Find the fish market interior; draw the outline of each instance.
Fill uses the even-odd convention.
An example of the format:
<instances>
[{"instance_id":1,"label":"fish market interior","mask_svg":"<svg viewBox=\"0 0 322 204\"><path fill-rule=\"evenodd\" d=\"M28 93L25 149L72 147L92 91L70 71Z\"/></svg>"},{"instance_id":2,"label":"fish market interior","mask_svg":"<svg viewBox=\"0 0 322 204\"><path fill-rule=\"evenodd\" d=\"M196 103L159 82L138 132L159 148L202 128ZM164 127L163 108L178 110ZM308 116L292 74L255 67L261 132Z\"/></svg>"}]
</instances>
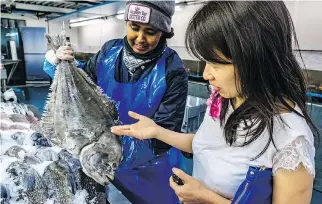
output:
<instances>
[{"instance_id":1,"label":"fish market interior","mask_svg":"<svg viewBox=\"0 0 322 204\"><path fill-rule=\"evenodd\" d=\"M184 179L208 177L211 172L210 164L201 164L200 160L206 163L212 163L211 159L205 161L204 153L211 158L208 147L197 146L206 141L201 139L211 121L207 119L212 111L217 111L221 118L224 109L219 101L218 110L212 109L214 97L225 98L224 84L230 82L213 76L223 71L210 70L213 62L209 60L210 52L216 53L215 62L227 67L235 63L236 52L227 53L219 48L214 51L206 47L225 39L226 47L241 43L244 51L253 45L243 44L242 28L242 19L256 21L243 16L266 15L261 12L245 9L241 16L238 9L245 8L253 1L245 1L242 7L235 6L233 1L226 2L230 9L223 2L210 4L208 0L175 0L171 1L75 0L1 0L1 90L0 177L1 203L50 203L108 203L115 204L140 203L236 203L252 204L265 203L258 200L246 201L245 192L251 196L264 190L255 191L250 182L233 189L222 184L211 176L200 183L210 188L226 201L211 201L197 200L193 202L182 191L189 182ZM292 42L291 52L286 52L294 58L305 78L305 105L306 116L314 123L307 125L322 138L322 1L293 0L283 2L293 22L296 38L282 35ZM314 142L312 170L314 176L307 201L301 203L322 204L322 144ZM162 128L163 134L170 130L181 134L196 135L188 149L180 149L179 142L147 136L153 128L136 134L133 124L138 121ZM282 47L286 41L276 39L280 33L269 30L271 25L268 21L263 21L256 32L246 31L250 35L254 35L254 41L258 40L256 36L263 29L259 45L264 44L268 47L255 47L257 53L275 46L274 41L281 43L278 47ZM233 21L225 14L218 18L217 14L202 13L205 5L219 11L236 14L237 29L227 26L227 30L216 33L219 26ZM241 78L257 79L258 87L265 83L269 86L280 78L265 78L265 75L278 73L264 69L262 78L249 75L241 73ZM225 168L230 174L229 155L233 150L226 149L221 151L220 163L213 162L217 169ZM278 200L272 193L272 182L275 175L270 172L270 199ZM267 12L279 12L280 5L276 7L267 3ZM185 173L183 178L171 171L174 166ZM286 102L294 103L297 111L296 97L288 96ZM294 85L291 74L284 73L286 81ZM202 21L207 28L191 23L192 19ZM128 111L133 111L145 116L128 116ZM118 131L127 131L130 137L119 135ZM282 58L279 54L271 54L269 59ZM243 58L237 62L245 63L249 56ZM207 23L215 18L218 25ZM206 41L197 36L210 36ZM114 126L126 128L115 131ZM302 163L304 169L311 165ZM283 85L276 85L277 92ZM267 151L274 149L273 143ZM221 167L222 161L229 162ZM248 165L242 178L247 174ZM240 36L239 40L230 36ZM242 157L237 152L234 157ZM209 184L219 184L213 188ZM263 89L252 88L257 92ZM266 64L274 64L269 60ZM286 84L280 81L276 84Z\"/></svg>"}]
</instances>

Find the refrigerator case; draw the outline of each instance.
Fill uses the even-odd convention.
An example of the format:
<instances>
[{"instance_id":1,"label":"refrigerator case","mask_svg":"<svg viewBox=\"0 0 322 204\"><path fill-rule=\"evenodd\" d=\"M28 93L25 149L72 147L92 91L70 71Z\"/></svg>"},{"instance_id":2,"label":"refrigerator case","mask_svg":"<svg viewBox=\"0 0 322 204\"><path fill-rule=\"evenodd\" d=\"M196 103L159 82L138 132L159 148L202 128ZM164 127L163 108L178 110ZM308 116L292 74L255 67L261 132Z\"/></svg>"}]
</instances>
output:
<instances>
[{"instance_id":1,"label":"refrigerator case","mask_svg":"<svg viewBox=\"0 0 322 204\"><path fill-rule=\"evenodd\" d=\"M43 27L22 27L20 28L23 44L24 54L26 70L26 75L27 79L26 83L49 82L50 80L49 76L43 71L43 65L45 57L46 49L46 42L45 37L46 29Z\"/></svg>"},{"instance_id":2,"label":"refrigerator case","mask_svg":"<svg viewBox=\"0 0 322 204\"><path fill-rule=\"evenodd\" d=\"M7 27L4 27L4 24L2 20L1 29L1 59L4 60L21 60L15 70L8 85L24 85L26 80L26 77L24 61L24 55L22 45L22 43L19 30L18 28L11 28L6 24ZM8 74L9 74L13 67L12 65L6 65L5 67L6 69ZM5 19L0 19L3 20Z\"/></svg>"}]
</instances>

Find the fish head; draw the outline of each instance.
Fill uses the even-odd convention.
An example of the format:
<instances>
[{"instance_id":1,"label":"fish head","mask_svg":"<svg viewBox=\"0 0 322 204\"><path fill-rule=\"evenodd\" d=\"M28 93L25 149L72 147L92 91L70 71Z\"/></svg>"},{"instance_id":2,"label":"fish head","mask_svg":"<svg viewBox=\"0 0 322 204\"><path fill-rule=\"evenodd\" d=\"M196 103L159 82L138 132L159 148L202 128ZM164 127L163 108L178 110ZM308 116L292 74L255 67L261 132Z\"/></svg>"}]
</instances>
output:
<instances>
[{"instance_id":1,"label":"fish head","mask_svg":"<svg viewBox=\"0 0 322 204\"><path fill-rule=\"evenodd\" d=\"M102 144L104 143L92 143L82 149L80 156L80 161L82 165L82 169L85 174L93 179L100 184L104 186L110 183L114 178L115 173L119 166L120 162L122 158L122 150L120 145L115 145L108 143Z\"/></svg>"}]
</instances>

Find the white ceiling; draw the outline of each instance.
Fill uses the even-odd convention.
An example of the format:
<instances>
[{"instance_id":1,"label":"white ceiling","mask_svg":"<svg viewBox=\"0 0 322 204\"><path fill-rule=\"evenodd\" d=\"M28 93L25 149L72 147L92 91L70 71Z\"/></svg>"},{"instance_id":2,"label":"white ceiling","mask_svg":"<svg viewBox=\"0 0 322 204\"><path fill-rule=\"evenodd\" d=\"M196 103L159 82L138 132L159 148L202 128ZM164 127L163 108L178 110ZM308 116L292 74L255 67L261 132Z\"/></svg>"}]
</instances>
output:
<instances>
[{"instance_id":1,"label":"white ceiling","mask_svg":"<svg viewBox=\"0 0 322 204\"><path fill-rule=\"evenodd\" d=\"M96 16L105 16L114 15L118 13L123 11L125 6L125 0L53 0L49 1L43 0L1 0L1 5L9 9L2 10L5 14L7 11L18 14L24 14L35 15L39 18L46 18L53 21L64 21L82 17L86 18ZM176 0L176 3L189 2L196 2L196 0Z\"/></svg>"}]
</instances>

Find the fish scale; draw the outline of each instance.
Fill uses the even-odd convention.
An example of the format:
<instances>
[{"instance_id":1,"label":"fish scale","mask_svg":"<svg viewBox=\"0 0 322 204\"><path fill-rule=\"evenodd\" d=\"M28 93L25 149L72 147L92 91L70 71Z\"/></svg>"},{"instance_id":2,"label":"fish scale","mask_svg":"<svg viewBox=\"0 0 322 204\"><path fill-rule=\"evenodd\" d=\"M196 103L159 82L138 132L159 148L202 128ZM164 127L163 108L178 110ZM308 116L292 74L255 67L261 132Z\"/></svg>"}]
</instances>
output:
<instances>
[{"instance_id":1,"label":"fish scale","mask_svg":"<svg viewBox=\"0 0 322 204\"><path fill-rule=\"evenodd\" d=\"M43 181L38 173L33 169L29 166L21 162L17 161L18 162L13 162L8 168L6 171L8 172L15 182L16 185L20 187L19 196L18 200L19 199L27 201L31 204L41 204L45 203L46 198L45 193L45 187Z\"/></svg>"},{"instance_id":2,"label":"fish scale","mask_svg":"<svg viewBox=\"0 0 322 204\"><path fill-rule=\"evenodd\" d=\"M56 202L55 203L63 204L72 203L73 201L73 194L71 190L70 189L70 185L72 185L68 183L68 176L70 172L68 170L68 164L65 162L61 160L54 162L47 166L44 172L43 179L45 185L47 189L47 197L48 197Z\"/></svg>"}]
</instances>

